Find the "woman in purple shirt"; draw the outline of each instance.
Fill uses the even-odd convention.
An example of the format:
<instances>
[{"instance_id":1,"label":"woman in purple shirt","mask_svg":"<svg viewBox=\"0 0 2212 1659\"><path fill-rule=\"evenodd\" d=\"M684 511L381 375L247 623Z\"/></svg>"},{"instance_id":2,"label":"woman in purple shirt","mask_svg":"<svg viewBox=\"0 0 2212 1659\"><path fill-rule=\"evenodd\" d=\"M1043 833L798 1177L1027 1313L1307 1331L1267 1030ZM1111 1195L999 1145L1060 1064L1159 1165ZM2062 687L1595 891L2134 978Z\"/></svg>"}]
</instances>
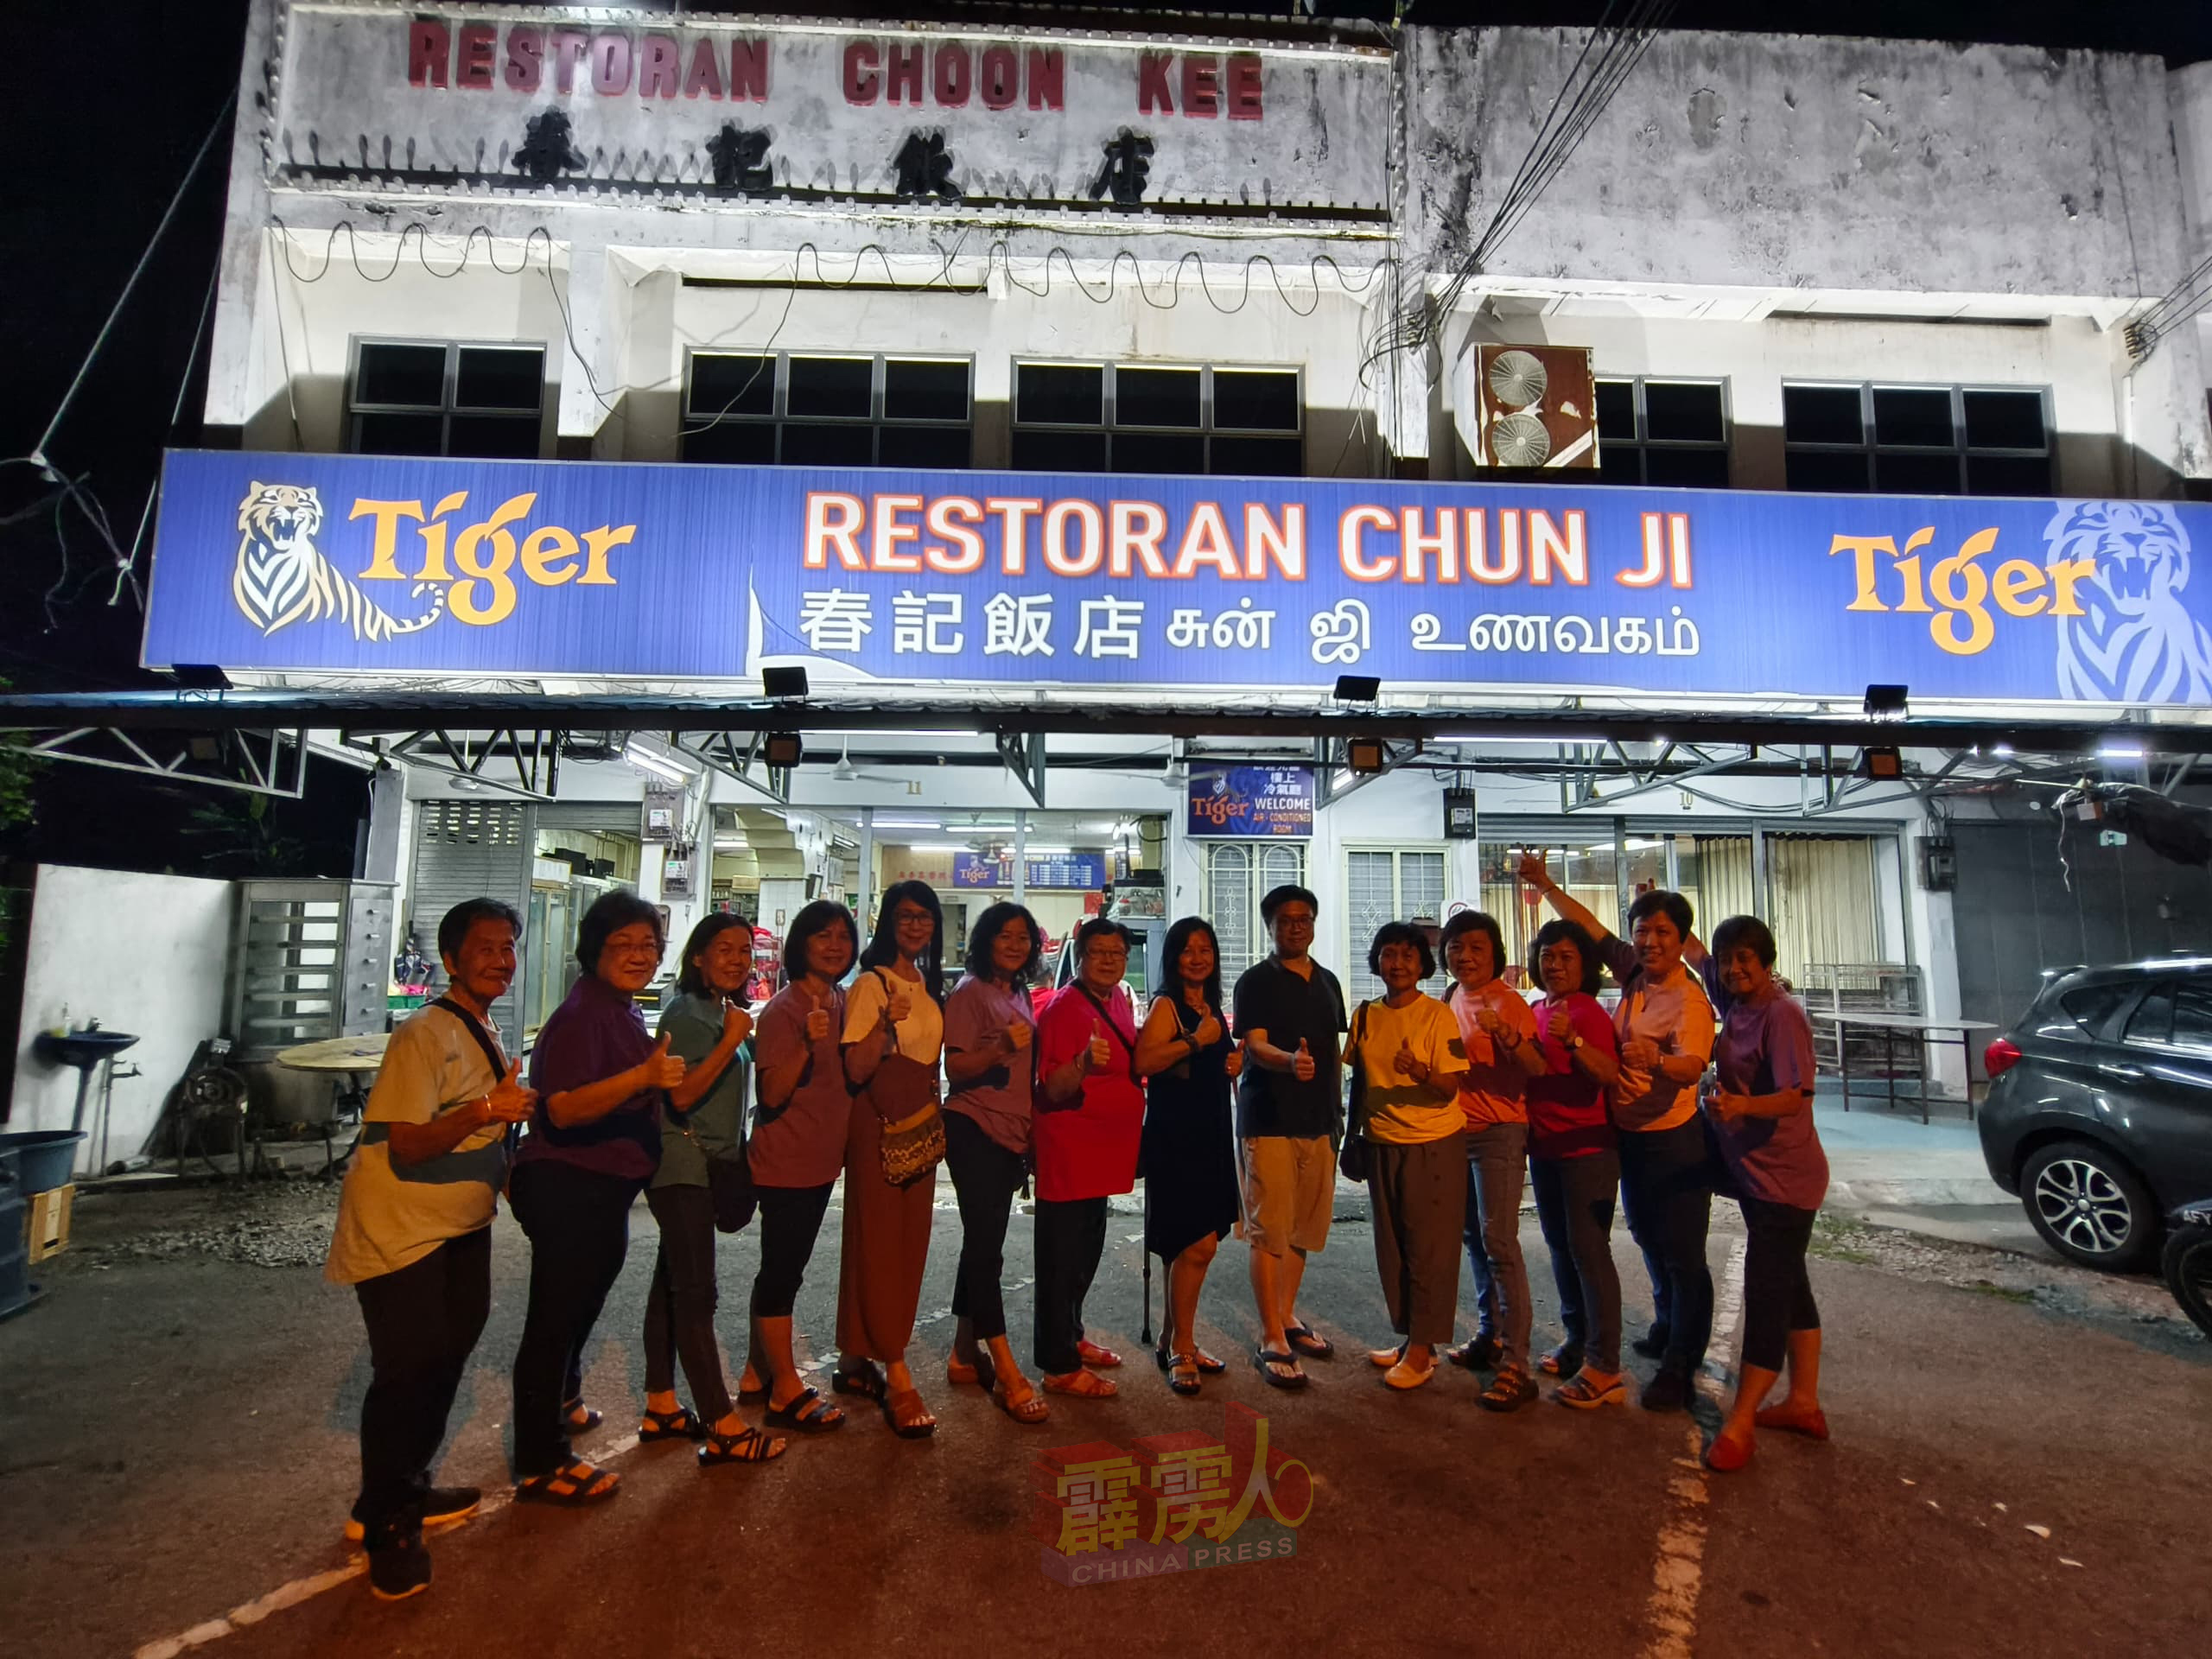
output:
<instances>
[{"instance_id":1,"label":"woman in purple shirt","mask_svg":"<svg viewBox=\"0 0 2212 1659\"><path fill-rule=\"evenodd\" d=\"M1027 988L1038 976L1042 950L1042 931L1025 906L1000 902L986 908L971 929L965 975L945 1004L945 1070L952 1091L945 1103L946 1161L957 1197L963 1237L951 1305L957 1325L947 1376L951 1384L982 1382L1001 1408L1021 1423L1040 1423L1048 1416L1046 1402L1020 1370L1008 1341L1001 1286L1004 1241L1014 1199L1025 1181L1031 1141L1035 1020Z\"/></svg>"},{"instance_id":2,"label":"woman in purple shirt","mask_svg":"<svg viewBox=\"0 0 2212 1659\"><path fill-rule=\"evenodd\" d=\"M1738 915L1715 928L1711 948L1732 1001L1714 1052L1719 1082L1702 1103L1741 1205L1748 1235L1744 1289L1745 1324L1738 1385L1726 1421L1705 1457L1709 1468L1740 1470L1751 1457L1756 1428L1777 1428L1825 1440L1828 1433L1817 1394L1822 1334L1804 1261L1814 1223L1827 1191L1828 1170L1812 1115L1815 1067L1809 1023L1802 1006L1783 991L1772 975L1777 949L1770 929L1757 918ZM1781 1403L1762 1409L1762 1402L1782 1373L1786 1351L1789 1387Z\"/></svg>"}]
</instances>

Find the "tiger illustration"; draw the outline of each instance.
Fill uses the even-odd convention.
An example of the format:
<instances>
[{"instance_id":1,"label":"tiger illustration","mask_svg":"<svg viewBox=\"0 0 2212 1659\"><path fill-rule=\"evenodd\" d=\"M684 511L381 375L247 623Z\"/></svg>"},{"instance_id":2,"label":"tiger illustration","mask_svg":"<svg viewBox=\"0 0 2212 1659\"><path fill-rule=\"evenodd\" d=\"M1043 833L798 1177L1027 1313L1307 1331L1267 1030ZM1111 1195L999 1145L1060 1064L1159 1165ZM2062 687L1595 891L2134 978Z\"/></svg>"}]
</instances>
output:
<instances>
[{"instance_id":1,"label":"tiger illustration","mask_svg":"<svg viewBox=\"0 0 2212 1659\"><path fill-rule=\"evenodd\" d=\"M316 549L314 541L322 524L323 509L315 488L251 482L239 509L240 543L232 582L233 598L242 613L267 636L296 621L335 617L349 625L357 640L377 643L426 628L443 613L446 596L442 583L416 582L412 596L430 595L430 607L425 614L405 621L393 617L372 601Z\"/></svg>"},{"instance_id":2,"label":"tiger illustration","mask_svg":"<svg viewBox=\"0 0 2212 1659\"><path fill-rule=\"evenodd\" d=\"M2190 575L2190 543L2181 518L2171 506L2152 501L2060 501L2044 531L2049 563L2093 560L2096 575L2075 588L2086 615L2057 618L2057 678L2061 694L2069 699L2125 703L2196 702L2212 700L2212 635L2190 613L2181 597Z\"/></svg>"}]
</instances>

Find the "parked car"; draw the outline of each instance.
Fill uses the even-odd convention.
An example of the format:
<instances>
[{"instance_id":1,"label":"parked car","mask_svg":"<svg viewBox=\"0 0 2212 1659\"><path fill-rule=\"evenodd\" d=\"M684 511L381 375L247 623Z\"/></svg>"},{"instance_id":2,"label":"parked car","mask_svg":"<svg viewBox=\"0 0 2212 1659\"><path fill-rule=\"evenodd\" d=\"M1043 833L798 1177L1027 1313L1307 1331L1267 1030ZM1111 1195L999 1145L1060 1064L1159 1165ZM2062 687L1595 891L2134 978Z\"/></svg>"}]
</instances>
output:
<instances>
[{"instance_id":1,"label":"parked car","mask_svg":"<svg viewBox=\"0 0 2212 1659\"><path fill-rule=\"evenodd\" d=\"M2180 1207L2172 1215L2162 1262L2164 1276L2177 1300L2209 1337L2212 1335L2212 1198Z\"/></svg>"},{"instance_id":2,"label":"parked car","mask_svg":"<svg viewBox=\"0 0 2212 1659\"><path fill-rule=\"evenodd\" d=\"M2054 1249L2077 1263L2115 1270L2139 1268L2156 1251L2167 1212L2212 1192L2212 957L2188 957L2112 966L2045 969L2044 986L2025 1014L1984 1052L1990 1091L1979 1122L1982 1147L1993 1179L2022 1200L2032 1224Z\"/></svg>"}]
</instances>

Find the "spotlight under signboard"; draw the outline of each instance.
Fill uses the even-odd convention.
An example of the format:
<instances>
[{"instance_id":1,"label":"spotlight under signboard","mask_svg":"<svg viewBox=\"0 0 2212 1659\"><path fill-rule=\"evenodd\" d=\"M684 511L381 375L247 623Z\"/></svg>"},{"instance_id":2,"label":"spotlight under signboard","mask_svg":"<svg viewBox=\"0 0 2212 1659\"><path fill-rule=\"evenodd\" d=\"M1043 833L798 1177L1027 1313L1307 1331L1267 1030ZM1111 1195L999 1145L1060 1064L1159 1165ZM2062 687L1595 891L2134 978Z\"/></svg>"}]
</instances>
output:
<instances>
[{"instance_id":1,"label":"spotlight under signboard","mask_svg":"<svg viewBox=\"0 0 2212 1659\"><path fill-rule=\"evenodd\" d=\"M1345 741L1345 766L1355 775L1373 775L1381 773L1387 768L1384 745L1379 738L1353 737Z\"/></svg>"},{"instance_id":2,"label":"spotlight under signboard","mask_svg":"<svg viewBox=\"0 0 2212 1659\"><path fill-rule=\"evenodd\" d=\"M1889 747L1875 747L1862 750L1859 769L1864 777L1872 781L1897 781L1902 779L1904 771L1901 750Z\"/></svg>"},{"instance_id":3,"label":"spotlight under signboard","mask_svg":"<svg viewBox=\"0 0 2212 1659\"><path fill-rule=\"evenodd\" d=\"M804 753L804 740L801 734L794 733L777 733L766 735L763 747L763 755L766 764L772 767L788 769L800 766Z\"/></svg>"}]
</instances>

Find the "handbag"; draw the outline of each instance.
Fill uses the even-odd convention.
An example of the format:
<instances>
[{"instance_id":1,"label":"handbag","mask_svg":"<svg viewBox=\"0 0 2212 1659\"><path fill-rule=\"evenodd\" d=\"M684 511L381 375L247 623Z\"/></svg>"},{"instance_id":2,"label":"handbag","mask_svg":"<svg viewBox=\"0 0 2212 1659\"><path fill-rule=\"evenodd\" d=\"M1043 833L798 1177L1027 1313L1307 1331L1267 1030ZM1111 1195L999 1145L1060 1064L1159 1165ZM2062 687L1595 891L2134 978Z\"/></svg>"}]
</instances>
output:
<instances>
[{"instance_id":1,"label":"handbag","mask_svg":"<svg viewBox=\"0 0 2212 1659\"><path fill-rule=\"evenodd\" d=\"M946 1154L945 1135L938 1103L937 1071L895 1049L882 1060L861 1093L880 1122L880 1155L884 1179L890 1185L902 1187L927 1178ZM891 989L888 975L880 969L874 970L885 979L887 993Z\"/></svg>"},{"instance_id":2,"label":"handbag","mask_svg":"<svg viewBox=\"0 0 2212 1659\"><path fill-rule=\"evenodd\" d=\"M1363 1054L1368 1002L1363 1001L1353 1016L1351 1044L1353 1059L1350 1069L1350 1106L1346 1130L1338 1154L1338 1168L1345 1179L1364 1184L1370 1179L1370 1147L1365 1133L1366 1111L1364 1096L1366 1079Z\"/></svg>"}]
</instances>

